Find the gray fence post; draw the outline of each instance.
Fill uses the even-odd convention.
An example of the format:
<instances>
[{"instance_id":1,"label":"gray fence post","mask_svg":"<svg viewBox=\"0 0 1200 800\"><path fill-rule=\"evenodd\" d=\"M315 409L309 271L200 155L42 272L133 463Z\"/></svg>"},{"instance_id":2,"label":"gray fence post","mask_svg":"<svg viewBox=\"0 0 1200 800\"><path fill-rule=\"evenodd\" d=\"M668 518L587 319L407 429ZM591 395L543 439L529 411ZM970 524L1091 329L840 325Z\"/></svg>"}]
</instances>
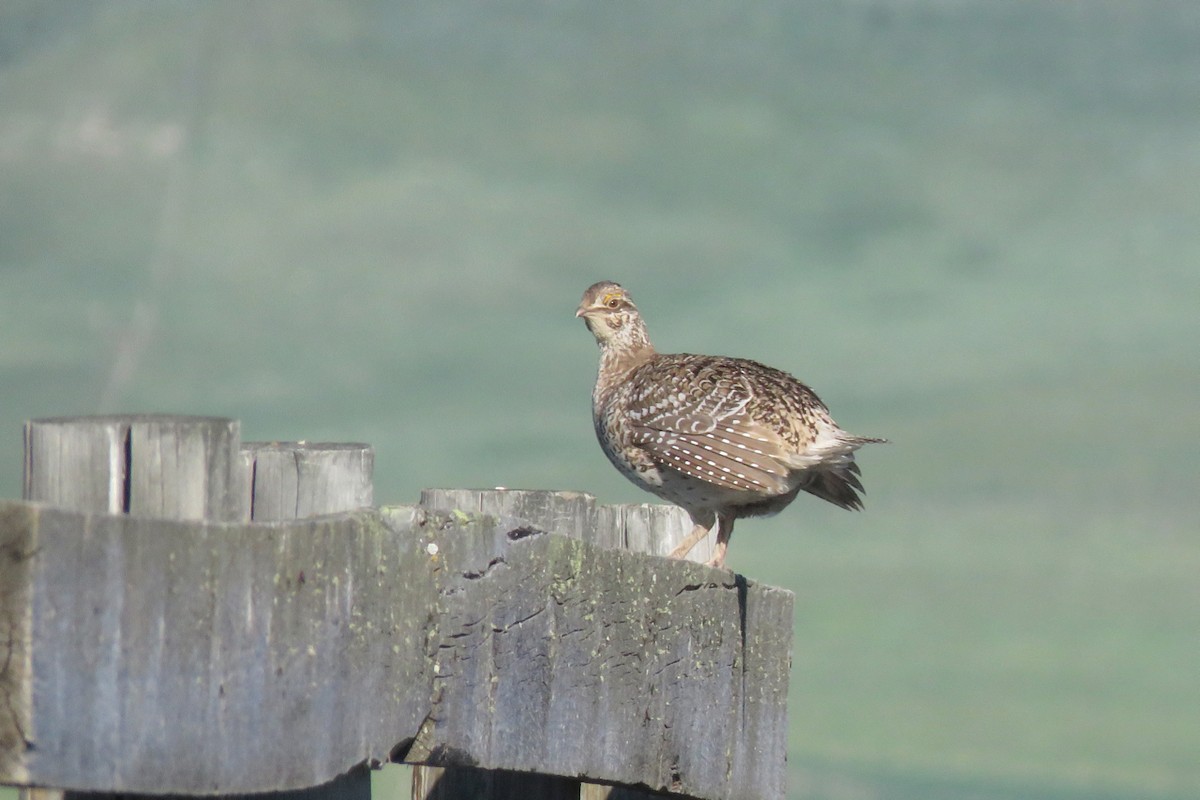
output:
<instances>
[{"instance_id":1,"label":"gray fence post","mask_svg":"<svg viewBox=\"0 0 1200 800\"><path fill-rule=\"evenodd\" d=\"M583 493L512 490L427 489L422 492L420 503L425 508L470 510L501 519L522 521L550 532L565 535L605 547L666 555L693 529L690 519L681 508L658 505L596 505L594 497ZM648 800L659 795L623 788L530 774L462 768L415 767L412 800L448 800L465 797L487 800ZM693 548L688 560L703 561L710 557L714 537L710 536Z\"/></svg>"},{"instance_id":2,"label":"gray fence post","mask_svg":"<svg viewBox=\"0 0 1200 800\"><path fill-rule=\"evenodd\" d=\"M257 443L240 446L240 423L230 419L192 416L132 415L120 416L52 418L26 423L23 499L72 510L144 516L166 519L232 521L291 519L350 510L372 504L373 450L364 444ZM370 771L360 767L321 787L273 794L274 800L370 800ZM41 789L22 789L22 800L98 800L122 796Z\"/></svg>"},{"instance_id":3,"label":"gray fence post","mask_svg":"<svg viewBox=\"0 0 1200 800\"><path fill-rule=\"evenodd\" d=\"M25 472L23 498L70 510L130 514L168 519L234 521L248 519L245 474L239 454L240 425L236 420L208 417L148 415L51 418L25 423Z\"/></svg>"},{"instance_id":4,"label":"gray fence post","mask_svg":"<svg viewBox=\"0 0 1200 800\"><path fill-rule=\"evenodd\" d=\"M255 442L241 446L241 454L246 469L250 520L257 522L302 518L353 510L373 505L373 474L374 452L370 445L359 443ZM308 789L272 793L271 800L371 800L370 770L365 764L325 785Z\"/></svg>"}]
</instances>

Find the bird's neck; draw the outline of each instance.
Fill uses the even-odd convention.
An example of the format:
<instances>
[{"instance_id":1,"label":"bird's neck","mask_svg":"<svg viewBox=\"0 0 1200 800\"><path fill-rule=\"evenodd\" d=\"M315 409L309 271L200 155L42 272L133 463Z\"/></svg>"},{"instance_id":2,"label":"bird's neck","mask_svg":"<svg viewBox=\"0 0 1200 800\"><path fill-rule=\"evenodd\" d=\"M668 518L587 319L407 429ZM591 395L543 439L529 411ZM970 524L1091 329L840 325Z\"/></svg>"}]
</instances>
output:
<instances>
[{"instance_id":1,"label":"bird's neck","mask_svg":"<svg viewBox=\"0 0 1200 800\"><path fill-rule=\"evenodd\" d=\"M615 374L629 372L655 355L655 349L648 343L645 347L634 349L625 349L609 347L601 348L600 371L605 374Z\"/></svg>"},{"instance_id":2,"label":"bird's neck","mask_svg":"<svg viewBox=\"0 0 1200 800\"><path fill-rule=\"evenodd\" d=\"M652 358L656 352L648 337L644 326L638 325L623 333L625 335L602 342L600 348L601 352L598 383L612 387L624 380L627 375L639 366Z\"/></svg>"}]
</instances>

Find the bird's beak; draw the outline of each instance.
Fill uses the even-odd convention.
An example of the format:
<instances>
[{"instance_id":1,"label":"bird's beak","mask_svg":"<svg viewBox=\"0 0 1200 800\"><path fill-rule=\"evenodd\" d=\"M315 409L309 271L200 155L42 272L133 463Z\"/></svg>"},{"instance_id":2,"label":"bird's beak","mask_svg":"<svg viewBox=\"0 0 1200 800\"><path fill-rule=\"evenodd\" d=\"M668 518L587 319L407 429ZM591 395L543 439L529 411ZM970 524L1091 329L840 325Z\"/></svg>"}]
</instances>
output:
<instances>
[{"instance_id":1,"label":"bird's beak","mask_svg":"<svg viewBox=\"0 0 1200 800\"><path fill-rule=\"evenodd\" d=\"M591 309L587 305L581 304L577 309L575 316L577 318L584 317L588 314Z\"/></svg>"}]
</instances>

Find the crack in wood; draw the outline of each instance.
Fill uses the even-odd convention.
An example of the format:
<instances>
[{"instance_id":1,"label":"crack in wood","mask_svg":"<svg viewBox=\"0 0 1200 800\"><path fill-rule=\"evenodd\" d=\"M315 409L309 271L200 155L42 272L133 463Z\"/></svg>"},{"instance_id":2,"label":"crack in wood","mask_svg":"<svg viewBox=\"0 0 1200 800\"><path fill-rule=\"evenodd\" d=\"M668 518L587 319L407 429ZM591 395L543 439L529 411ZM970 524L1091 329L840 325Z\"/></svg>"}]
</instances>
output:
<instances>
[{"instance_id":1,"label":"crack in wood","mask_svg":"<svg viewBox=\"0 0 1200 800\"><path fill-rule=\"evenodd\" d=\"M489 561L486 567L480 570L471 570L462 572L462 577L469 580L476 580L482 578L487 577L492 570L499 566L506 566L506 562L503 556L496 556Z\"/></svg>"},{"instance_id":2,"label":"crack in wood","mask_svg":"<svg viewBox=\"0 0 1200 800\"><path fill-rule=\"evenodd\" d=\"M5 615L6 625L6 633L4 643L4 659L0 667L0 693L4 700L4 707L8 714L10 728L22 742L26 749L32 750L34 745L26 735L14 696L13 673L14 667L12 660L18 645L16 631L19 630L18 624L9 615Z\"/></svg>"}]
</instances>

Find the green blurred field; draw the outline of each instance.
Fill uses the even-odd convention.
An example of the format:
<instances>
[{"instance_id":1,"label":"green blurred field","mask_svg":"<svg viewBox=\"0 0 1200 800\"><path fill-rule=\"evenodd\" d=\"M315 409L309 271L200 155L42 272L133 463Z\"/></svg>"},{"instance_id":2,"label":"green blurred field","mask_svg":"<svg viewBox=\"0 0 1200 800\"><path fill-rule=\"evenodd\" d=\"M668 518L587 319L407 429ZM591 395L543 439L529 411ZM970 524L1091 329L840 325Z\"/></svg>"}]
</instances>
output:
<instances>
[{"instance_id":1,"label":"green blurred field","mask_svg":"<svg viewBox=\"0 0 1200 800\"><path fill-rule=\"evenodd\" d=\"M924 798L1166 800L1200 795L1200 461L1200 225L1200 7L1183 3L844 3L486 4L413 8L382 3L6 3L0 14L0 431L7 431L0 490L20 495L20 423L29 417L109 411L187 412L239 417L246 439L360 440L376 445L376 498L410 502L424 485L587 489L608 502L642 501L595 447L587 409L596 349L572 313L584 287L602 277L623 281L647 315L659 348L750 356L792 371L815 387L849 430L894 441L862 453L868 511L852 515L802 499L780 518L741 523L730 553L734 569L797 592L790 765L793 797L838 800Z\"/></svg>"}]
</instances>

